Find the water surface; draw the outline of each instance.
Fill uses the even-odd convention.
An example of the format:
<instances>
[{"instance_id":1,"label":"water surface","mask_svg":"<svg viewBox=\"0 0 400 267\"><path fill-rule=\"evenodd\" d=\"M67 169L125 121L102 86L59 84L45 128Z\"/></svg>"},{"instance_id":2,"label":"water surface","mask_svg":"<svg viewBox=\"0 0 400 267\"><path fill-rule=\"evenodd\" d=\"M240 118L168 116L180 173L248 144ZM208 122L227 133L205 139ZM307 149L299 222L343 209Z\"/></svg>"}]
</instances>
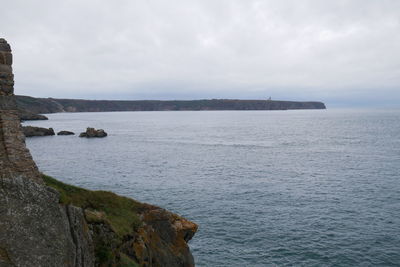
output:
<instances>
[{"instance_id":1,"label":"water surface","mask_svg":"<svg viewBox=\"0 0 400 267\"><path fill-rule=\"evenodd\" d=\"M41 171L68 183L92 189L108 190L160 206L189 218L199 224L200 228L190 245L198 266L400 266L400 110L300 110L296 111L215 111L72 113L51 114L48 121L30 122L26 124L53 128L57 131L70 130L79 133L88 126L105 129L110 135L103 139L87 139L70 136L38 137L27 139L27 143Z\"/></svg>"}]
</instances>

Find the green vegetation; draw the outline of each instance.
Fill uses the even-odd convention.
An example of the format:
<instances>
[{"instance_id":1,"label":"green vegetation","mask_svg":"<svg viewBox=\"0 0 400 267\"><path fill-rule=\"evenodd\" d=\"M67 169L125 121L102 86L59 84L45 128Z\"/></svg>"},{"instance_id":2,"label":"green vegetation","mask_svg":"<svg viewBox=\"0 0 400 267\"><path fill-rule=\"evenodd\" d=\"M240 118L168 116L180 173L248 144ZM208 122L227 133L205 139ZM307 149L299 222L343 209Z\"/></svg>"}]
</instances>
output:
<instances>
[{"instance_id":1,"label":"green vegetation","mask_svg":"<svg viewBox=\"0 0 400 267\"><path fill-rule=\"evenodd\" d=\"M105 263L113 262L115 260L116 256L110 248L110 247L104 244L98 245L97 243L95 246L95 254L96 258L99 263L104 266L108 264Z\"/></svg>"},{"instance_id":2,"label":"green vegetation","mask_svg":"<svg viewBox=\"0 0 400 267\"><path fill-rule=\"evenodd\" d=\"M120 255L120 260L119 267L139 267L139 265L133 260L126 255L122 253Z\"/></svg>"},{"instance_id":3,"label":"green vegetation","mask_svg":"<svg viewBox=\"0 0 400 267\"><path fill-rule=\"evenodd\" d=\"M47 175L43 175L43 179L47 185L57 190L60 194L60 203L65 204L71 204L75 206L84 208L86 212L86 219L90 222L99 222L103 221L108 223L118 236L121 237L134 231L140 226L140 221L137 213L137 209L140 205L140 203L126 197L119 196L111 192L103 191L93 191L70 185L61 182Z\"/></svg>"}]
</instances>

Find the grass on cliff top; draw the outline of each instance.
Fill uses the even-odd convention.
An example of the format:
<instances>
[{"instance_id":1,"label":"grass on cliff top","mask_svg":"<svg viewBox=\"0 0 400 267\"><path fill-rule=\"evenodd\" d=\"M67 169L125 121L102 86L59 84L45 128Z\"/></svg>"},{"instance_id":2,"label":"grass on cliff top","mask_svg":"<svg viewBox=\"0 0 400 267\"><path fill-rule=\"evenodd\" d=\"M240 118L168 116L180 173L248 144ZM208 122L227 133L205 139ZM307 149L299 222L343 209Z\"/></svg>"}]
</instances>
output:
<instances>
[{"instance_id":1,"label":"grass on cliff top","mask_svg":"<svg viewBox=\"0 0 400 267\"><path fill-rule=\"evenodd\" d=\"M70 185L61 182L47 175L43 175L43 178L47 186L49 186L57 190L60 194L60 203L65 204L70 204L87 210L86 215L86 219L91 222L102 221L108 222L114 231L121 237L134 231L140 226L140 221L137 213L137 209L140 204L132 199L114 194L115 193L104 191L93 191Z\"/></svg>"}]
</instances>

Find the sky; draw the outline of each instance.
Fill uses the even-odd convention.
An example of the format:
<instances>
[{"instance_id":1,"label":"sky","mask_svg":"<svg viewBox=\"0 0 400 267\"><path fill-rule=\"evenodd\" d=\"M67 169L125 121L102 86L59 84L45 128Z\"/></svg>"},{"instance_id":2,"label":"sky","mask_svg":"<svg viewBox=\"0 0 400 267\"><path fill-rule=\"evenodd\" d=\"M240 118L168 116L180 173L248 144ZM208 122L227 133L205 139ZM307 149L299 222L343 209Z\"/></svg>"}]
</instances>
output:
<instances>
[{"instance_id":1,"label":"sky","mask_svg":"<svg viewBox=\"0 0 400 267\"><path fill-rule=\"evenodd\" d=\"M0 19L0 36L6 39L12 46L14 56L15 94L43 97L99 99L198 99L221 98L258 99L306 100L324 101L328 106L377 106L400 107L400 0L220 0L73 0L14 0L1 2Z\"/></svg>"}]
</instances>

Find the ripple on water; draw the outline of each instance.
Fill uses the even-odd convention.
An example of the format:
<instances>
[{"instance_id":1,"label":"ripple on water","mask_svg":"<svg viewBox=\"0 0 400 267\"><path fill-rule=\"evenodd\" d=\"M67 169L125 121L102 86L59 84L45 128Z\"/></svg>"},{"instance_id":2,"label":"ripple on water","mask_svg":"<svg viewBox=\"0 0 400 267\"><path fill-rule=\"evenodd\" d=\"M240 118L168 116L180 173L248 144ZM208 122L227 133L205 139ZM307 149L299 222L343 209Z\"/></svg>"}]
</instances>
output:
<instances>
[{"instance_id":1,"label":"ripple on water","mask_svg":"<svg viewBox=\"0 0 400 267\"><path fill-rule=\"evenodd\" d=\"M66 182L93 189L109 190L166 208L188 217L200 225L199 231L190 244L198 266L398 266L400 262L400 168L400 128L399 111L371 111L330 110L326 111L229 112L138 112L49 114L50 121L28 122L33 125L80 132L88 126L105 129L110 133L106 139L88 140L74 137L35 138L26 141L41 170Z\"/></svg>"}]
</instances>

